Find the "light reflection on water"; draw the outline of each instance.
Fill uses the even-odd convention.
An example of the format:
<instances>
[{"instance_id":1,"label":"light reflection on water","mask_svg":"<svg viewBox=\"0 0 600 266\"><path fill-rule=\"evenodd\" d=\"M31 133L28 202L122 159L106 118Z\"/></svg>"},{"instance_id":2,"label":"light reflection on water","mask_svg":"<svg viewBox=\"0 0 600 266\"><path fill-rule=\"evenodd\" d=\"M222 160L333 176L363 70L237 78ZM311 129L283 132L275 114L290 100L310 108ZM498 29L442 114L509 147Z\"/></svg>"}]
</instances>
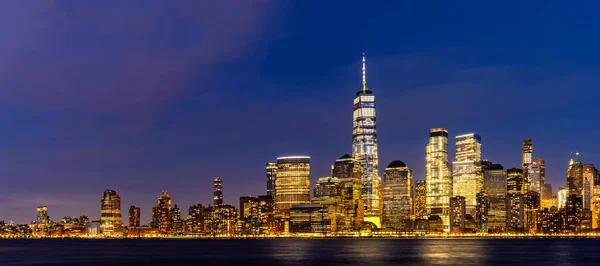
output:
<instances>
[{"instance_id":1,"label":"light reflection on water","mask_svg":"<svg viewBox=\"0 0 600 266\"><path fill-rule=\"evenodd\" d=\"M66 265L116 265L143 265L147 266L160 265L293 265L365 265L369 266L384 265L572 265L597 265L596 248L600 243L600 239L290 239L256 240L160 240L86 240L82 241L68 240L0 240L0 266L25 265L61 266Z\"/></svg>"}]
</instances>

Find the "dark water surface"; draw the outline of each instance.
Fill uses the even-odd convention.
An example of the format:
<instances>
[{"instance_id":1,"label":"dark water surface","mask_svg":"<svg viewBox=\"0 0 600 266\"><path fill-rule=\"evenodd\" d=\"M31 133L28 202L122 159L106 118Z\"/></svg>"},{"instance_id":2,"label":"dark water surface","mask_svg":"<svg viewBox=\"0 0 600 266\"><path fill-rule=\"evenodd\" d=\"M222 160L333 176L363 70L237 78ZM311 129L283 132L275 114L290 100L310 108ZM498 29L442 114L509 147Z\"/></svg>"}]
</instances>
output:
<instances>
[{"instance_id":1,"label":"dark water surface","mask_svg":"<svg viewBox=\"0 0 600 266\"><path fill-rule=\"evenodd\" d=\"M106 266L119 265L304 265L483 265L600 265L600 239L545 238L541 239L313 239L229 240L65 240L59 239L20 240L0 240L0 266L21 265L84 265L88 266L101 265Z\"/></svg>"}]
</instances>

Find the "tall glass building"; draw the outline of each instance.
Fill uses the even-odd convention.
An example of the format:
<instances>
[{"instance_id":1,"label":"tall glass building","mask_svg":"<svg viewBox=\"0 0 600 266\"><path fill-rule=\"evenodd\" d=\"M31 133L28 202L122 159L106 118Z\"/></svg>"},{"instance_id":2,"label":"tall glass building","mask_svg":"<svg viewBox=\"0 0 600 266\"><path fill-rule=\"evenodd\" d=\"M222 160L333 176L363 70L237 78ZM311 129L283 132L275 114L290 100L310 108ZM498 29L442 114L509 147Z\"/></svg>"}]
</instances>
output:
<instances>
[{"instance_id":1,"label":"tall glass building","mask_svg":"<svg viewBox=\"0 0 600 266\"><path fill-rule=\"evenodd\" d=\"M120 234L122 231L122 226L121 201L119 193L116 190L106 189L102 195L101 200L101 225L102 233L108 235Z\"/></svg>"},{"instance_id":2,"label":"tall glass building","mask_svg":"<svg viewBox=\"0 0 600 266\"><path fill-rule=\"evenodd\" d=\"M453 182L453 196L462 196L465 200L466 213L475 216L475 209L477 202L477 196L479 183L478 178L482 177L478 173L481 163L481 138L476 134L472 133L470 134L461 135L456 137L456 159L453 163L453 174L452 178Z\"/></svg>"},{"instance_id":3,"label":"tall glass building","mask_svg":"<svg viewBox=\"0 0 600 266\"><path fill-rule=\"evenodd\" d=\"M349 230L356 228L363 222L364 216L364 206L362 198L362 192L361 173L360 168L356 160L350 156L351 155L345 154L336 160L332 168L332 177L337 178L340 182L341 189L342 215L342 220L338 220L336 226L338 231Z\"/></svg>"},{"instance_id":4,"label":"tall glass building","mask_svg":"<svg viewBox=\"0 0 600 266\"><path fill-rule=\"evenodd\" d=\"M213 181L213 202L215 206L222 204L223 204L223 183L221 178L219 177L215 177Z\"/></svg>"},{"instance_id":5,"label":"tall glass building","mask_svg":"<svg viewBox=\"0 0 600 266\"><path fill-rule=\"evenodd\" d=\"M427 196L427 209L429 215L437 215L442 219L445 231L449 231L449 218L450 198L453 192L452 185L453 185L450 167L448 160L448 130L441 128L435 128L430 130L429 135L429 142L426 147L426 174Z\"/></svg>"},{"instance_id":6,"label":"tall glass building","mask_svg":"<svg viewBox=\"0 0 600 266\"><path fill-rule=\"evenodd\" d=\"M523 194L529 191L529 187L531 183L531 177L530 168L533 161L533 140L530 138L525 138L524 140L523 138L522 151L522 165L523 183L522 192Z\"/></svg>"},{"instance_id":7,"label":"tall glass building","mask_svg":"<svg viewBox=\"0 0 600 266\"><path fill-rule=\"evenodd\" d=\"M362 188L362 197L364 205L364 221L374 223L377 227L381 227L381 217L383 204L382 197L382 185L381 180L378 174L378 156L377 145L376 122L375 97L372 91L367 89L366 80L366 74L365 55L363 52L362 65L363 80L362 83L362 89L356 93L354 100L353 115L353 156L360 167Z\"/></svg>"},{"instance_id":8,"label":"tall glass building","mask_svg":"<svg viewBox=\"0 0 600 266\"><path fill-rule=\"evenodd\" d=\"M266 177L267 191L267 195L273 197L275 194L276 187L275 186L276 174L277 166L275 162L268 162L266 165Z\"/></svg>"},{"instance_id":9,"label":"tall glass building","mask_svg":"<svg viewBox=\"0 0 600 266\"><path fill-rule=\"evenodd\" d=\"M535 191L539 194L542 194L542 188L545 183L545 160L538 158L534 158L532 162L528 171L529 177L530 175L530 180L529 191ZM524 192L528 192L528 191L524 191Z\"/></svg>"},{"instance_id":10,"label":"tall glass building","mask_svg":"<svg viewBox=\"0 0 600 266\"><path fill-rule=\"evenodd\" d=\"M523 194L524 188L524 184L525 182L522 169L514 168L512 168L507 171L507 193L511 194L518 193Z\"/></svg>"},{"instance_id":11,"label":"tall glass building","mask_svg":"<svg viewBox=\"0 0 600 266\"><path fill-rule=\"evenodd\" d=\"M426 181L424 180L419 180L415 182L415 190L414 213L415 219L425 219L428 217L427 208L427 188Z\"/></svg>"},{"instance_id":12,"label":"tall glass building","mask_svg":"<svg viewBox=\"0 0 600 266\"><path fill-rule=\"evenodd\" d=\"M277 215L283 217L289 217L289 211L292 205L303 204L310 204L310 156L289 156L287 157L281 157L277 158L277 170L275 200L277 211Z\"/></svg>"},{"instance_id":13,"label":"tall glass building","mask_svg":"<svg viewBox=\"0 0 600 266\"><path fill-rule=\"evenodd\" d=\"M583 165L580 159L579 153L577 152L574 160L571 160L567 172L567 185L569 189L569 193L572 194L583 195Z\"/></svg>"},{"instance_id":14,"label":"tall glass building","mask_svg":"<svg viewBox=\"0 0 600 266\"><path fill-rule=\"evenodd\" d=\"M402 229L407 229L410 225L410 220L413 213L413 179L412 170L408 168L404 162L397 160L390 163L386 168L384 172L384 203L382 227L395 230Z\"/></svg>"}]
</instances>

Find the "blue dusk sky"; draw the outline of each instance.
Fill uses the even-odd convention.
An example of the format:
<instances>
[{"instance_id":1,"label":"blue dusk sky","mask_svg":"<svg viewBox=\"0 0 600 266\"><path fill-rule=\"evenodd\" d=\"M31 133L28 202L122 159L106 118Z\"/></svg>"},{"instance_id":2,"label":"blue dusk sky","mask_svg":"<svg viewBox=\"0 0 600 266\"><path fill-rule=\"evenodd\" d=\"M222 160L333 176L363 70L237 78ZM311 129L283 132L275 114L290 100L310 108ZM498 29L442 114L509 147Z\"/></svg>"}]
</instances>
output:
<instances>
[{"instance_id":1,"label":"blue dusk sky","mask_svg":"<svg viewBox=\"0 0 600 266\"><path fill-rule=\"evenodd\" d=\"M188 205L212 203L212 178L223 177L225 203L239 204L239 196L265 194L265 163L283 155L311 155L311 181L328 174L333 160L351 151L352 101L361 84L360 53L367 52L367 86L376 94L380 173L391 160L403 160L414 172L416 179L424 179L425 151L429 128L444 127L450 131L450 159L454 159L454 136L474 132L482 137L482 157L507 168L520 167L522 138L534 138L534 156L547 160L547 180L556 188L565 184L567 164L577 149L583 162L600 164L600 74L599 1L269 1L231 0L209 1L51 1L17 0L0 2L0 219L25 223L35 219L35 206L47 205L53 221L65 216L87 215L93 219L99 218L101 193L108 187L121 193L123 214L131 204L142 207L142 222L147 223L161 190L168 190L186 217Z\"/></svg>"}]
</instances>

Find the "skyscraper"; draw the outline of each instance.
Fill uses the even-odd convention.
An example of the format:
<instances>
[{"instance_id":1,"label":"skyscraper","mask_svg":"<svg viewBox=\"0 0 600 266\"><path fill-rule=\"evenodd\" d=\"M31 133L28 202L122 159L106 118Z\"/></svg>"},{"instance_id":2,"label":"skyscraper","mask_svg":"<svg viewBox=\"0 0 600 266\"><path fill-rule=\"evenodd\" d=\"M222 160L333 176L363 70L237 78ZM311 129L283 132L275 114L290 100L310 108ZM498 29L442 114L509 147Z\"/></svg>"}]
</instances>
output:
<instances>
[{"instance_id":1,"label":"skyscraper","mask_svg":"<svg viewBox=\"0 0 600 266\"><path fill-rule=\"evenodd\" d=\"M505 230L506 226L506 207L507 185L507 173L501 164L494 164L487 167L484 173L484 181L483 190L485 195L487 195L489 204L487 212L487 228L492 232L501 232Z\"/></svg>"},{"instance_id":2,"label":"skyscraper","mask_svg":"<svg viewBox=\"0 0 600 266\"><path fill-rule=\"evenodd\" d=\"M170 217L170 221L171 233L177 234L182 232L183 230L181 215L181 212L176 203L173 208L171 210Z\"/></svg>"},{"instance_id":3,"label":"skyscraper","mask_svg":"<svg viewBox=\"0 0 600 266\"><path fill-rule=\"evenodd\" d=\"M569 189L569 193L572 194L583 195L583 165L580 160L579 152L577 152L574 160L571 160L567 172L567 186Z\"/></svg>"},{"instance_id":4,"label":"skyscraper","mask_svg":"<svg viewBox=\"0 0 600 266\"><path fill-rule=\"evenodd\" d=\"M48 232L49 220L48 211L47 206L38 206L36 212L37 219L36 220L36 226L35 230L37 234L45 234Z\"/></svg>"},{"instance_id":5,"label":"skyscraper","mask_svg":"<svg viewBox=\"0 0 600 266\"><path fill-rule=\"evenodd\" d=\"M365 55L363 52L362 65L362 72L363 76L362 89L356 93L354 100L353 115L353 156L356 160L360 168L362 185L362 197L365 209L364 214L364 221L374 223L377 227L381 227L381 217L383 204L382 197L382 187L381 180L378 174L378 158L377 143L376 122L375 97L372 91L367 89L366 80L366 70Z\"/></svg>"},{"instance_id":6,"label":"skyscraper","mask_svg":"<svg viewBox=\"0 0 600 266\"><path fill-rule=\"evenodd\" d=\"M429 142L426 147L426 174L427 196L427 207L429 215L437 215L442 219L445 231L449 231L449 218L450 198L452 195L452 177L448 160L448 130L441 128L435 128L430 130L429 137Z\"/></svg>"},{"instance_id":7,"label":"skyscraper","mask_svg":"<svg viewBox=\"0 0 600 266\"><path fill-rule=\"evenodd\" d=\"M526 193L529 189L530 184L531 182L530 167L533 161L533 140L530 138L525 138L524 140L523 138L522 153L522 165L523 187L523 192L521 193Z\"/></svg>"},{"instance_id":8,"label":"skyscraper","mask_svg":"<svg viewBox=\"0 0 600 266\"><path fill-rule=\"evenodd\" d=\"M530 176L530 183L529 190L534 191L540 194L542 193L542 188L545 183L545 160L538 158L534 158L531 165L530 166L530 170L529 168L528 173ZM526 192L528 191L523 191Z\"/></svg>"},{"instance_id":9,"label":"skyscraper","mask_svg":"<svg viewBox=\"0 0 600 266\"><path fill-rule=\"evenodd\" d=\"M593 183L596 181L598 174L598 169L595 168L594 164L583 164L583 180L584 186L583 193L583 209L591 209L592 202L594 201L594 188L597 184Z\"/></svg>"},{"instance_id":10,"label":"skyscraper","mask_svg":"<svg viewBox=\"0 0 600 266\"><path fill-rule=\"evenodd\" d=\"M428 217L427 200L427 188L426 181L424 180L419 180L415 182L415 199L414 206L415 218L418 219L425 219Z\"/></svg>"},{"instance_id":11,"label":"skyscraper","mask_svg":"<svg viewBox=\"0 0 600 266\"><path fill-rule=\"evenodd\" d=\"M276 174L277 166L275 162L268 162L266 165L266 174L267 194L269 196L274 197L276 189L275 185L276 181Z\"/></svg>"},{"instance_id":12,"label":"skyscraper","mask_svg":"<svg viewBox=\"0 0 600 266\"><path fill-rule=\"evenodd\" d=\"M120 234L122 231L122 226L121 201L120 196L116 190L106 189L103 194L101 198L101 229L103 234L110 235Z\"/></svg>"},{"instance_id":13,"label":"skyscraper","mask_svg":"<svg viewBox=\"0 0 600 266\"><path fill-rule=\"evenodd\" d=\"M558 206L556 206L560 209L565 208L567 203L567 199L570 193L570 189L568 188L559 188L558 191Z\"/></svg>"},{"instance_id":14,"label":"skyscraper","mask_svg":"<svg viewBox=\"0 0 600 266\"><path fill-rule=\"evenodd\" d=\"M507 193L518 193L523 194L524 186L525 180L524 182L523 171L524 170L516 168L512 168L507 171Z\"/></svg>"},{"instance_id":15,"label":"skyscraper","mask_svg":"<svg viewBox=\"0 0 600 266\"><path fill-rule=\"evenodd\" d=\"M450 198L450 231L454 233L460 233L465 228L466 216L466 206L465 197L461 196L455 196Z\"/></svg>"},{"instance_id":16,"label":"skyscraper","mask_svg":"<svg viewBox=\"0 0 600 266\"><path fill-rule=\"evenodd\" d=\"M155 217L155 226L158 227L161 233L171 233L171 215L172 203L170 194L166 191L162 191L158 199L158 203L156 209L153 209Z\"/></svg>"},{"instance_id":17,"label":"skyscraper","mask_svg":"<svg viewBox=\"0 0 600 266\"><path fill-rule=\"evenodd\" d=\"M339 220L337 222L337 230L349 230L359 226L363 222L364 212L364 206L362 198L362 194L361 173L360 168L356 160L349 155L346 154L337 159L332 167L332 177L337 178L340 182L340 186L342 187L341 196L343 221Z\"/></svg>"},{"instance_id":18,"label":"skyscraper","mask_svg":"<svg viewBox=\"0 0 600 266\"><path fill-rule=\"evenodd\" d=\"M476 200L478 191L477 192L478 182L478 169L481 163L481 137L471 132L470 134L461 135L456 137L456 159L453 163L453 172L452 176L453 184L453 196L460 196L464 197L467 214L475 215Z\"/></svg>"},{"instance_id":19,"label":"skyscraper","mask_svg":"<svg viewBox=\"0 0 600 266\"><path fill-rule=\"evenodd\" d=\"M549 209L554 205L553 196L552 185L548 183L549 184L545 184L542 186L541 201L541 209L547 208Z\"/></svg>"},{"instance_id":20,"label":"skyscraper","mask_svg":"<svg viewBox=\"0 0 600 266\"><path fill-rule=\"evenodd\" d=\"M412 181L413 179L412 170L408 168L404 162L397 160L391 162L386 168L384 172L384 203L382 227L385 228L396 229L407 229L412 215L413 215L413 192Z\"/></svg>"},{"instance_id":21,"label":"skyscraper","mask_svg":"<svg viewBox=\"0 0 600 266\"><path fill-rule=\"evenodd\" d=\"M132 205L129 209L128 215L129 225L128 223L129 228L133 228L141 226L140 225L140 208Z\"/></svg>"},{"instance_id":22,"label":"skyscraper","mask_svg":"<svg viewBox=\"0 0 600 266\"><path fill-rule=\"evenodd\" d=\"M277 209L277 215L284 217L289 217L289 210L292 205L299 204L310 204L310 156L289 156L287 157L281 157L277 158L277 169L276 186L275 201Z\"/></svg>"},{"instance_id":23,"label":"skyscraper","mask_svg":"<svg viewBox=\"0 0 600 266\"><path fill-rule=\"evenodd\" d=\"M213 181L213 203L215 206L218 205L223 204L223 186L222 179L219 177L215 177Z\"/></svg>"}]
</instances>

